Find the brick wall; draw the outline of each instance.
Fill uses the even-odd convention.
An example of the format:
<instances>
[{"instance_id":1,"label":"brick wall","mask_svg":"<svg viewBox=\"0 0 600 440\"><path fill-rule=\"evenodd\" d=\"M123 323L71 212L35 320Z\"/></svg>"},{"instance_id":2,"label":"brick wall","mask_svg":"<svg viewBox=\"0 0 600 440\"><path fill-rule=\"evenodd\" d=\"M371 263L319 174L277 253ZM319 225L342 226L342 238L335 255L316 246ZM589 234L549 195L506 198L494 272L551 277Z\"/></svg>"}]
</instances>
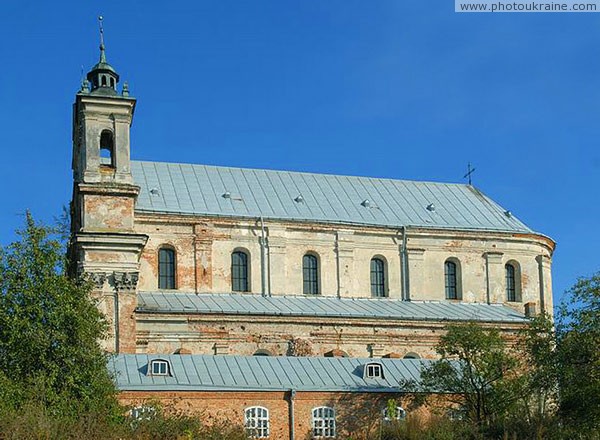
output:
<instances>
[{"instance_id":1,"label":"brick wall","mask_svg":"<svg viewBox=\"0 0 600 440\"><path fill-rule=\"evenodd\" d=\"M121 402L126 405L136 406L151 402L157 402L167 411L177 411L201 417L205 423L212 423L217 420L222 419L242 425L244 421L244 409L253 406L261 406L269 409L270 439L290 440L290 420L291 413L290 392L274 391L257 392L235 391L157 392L123 391L120 395ZM394 398L398 404L408 409L410 405L409 398L398 393L358 393L336 392L296 392L294 399L294 422L295 440L311 438L312 409L321 406L334 407L336 415L337 438L348 438L350 432L354 440L367 439L368 432L375 432L379 427L382 410L386 407L388 400ZM421 408L415 411L426 413L426 409Z\"/></svg>"}]
</instances>

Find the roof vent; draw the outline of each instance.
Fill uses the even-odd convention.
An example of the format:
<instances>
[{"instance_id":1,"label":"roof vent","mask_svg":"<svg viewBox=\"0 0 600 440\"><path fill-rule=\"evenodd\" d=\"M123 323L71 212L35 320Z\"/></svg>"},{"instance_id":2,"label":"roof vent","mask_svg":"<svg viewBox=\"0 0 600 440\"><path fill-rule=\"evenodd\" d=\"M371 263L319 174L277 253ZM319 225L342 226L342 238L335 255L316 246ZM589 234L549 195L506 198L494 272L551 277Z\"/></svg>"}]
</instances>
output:
<instances>
[{"instance_id":1,"label":"roof vent","mask_svg":"<svg viewBox=\"0 0 600 440\"><path fill-rule=\"evenodd\" d=\"M371 202L367 199L366 199L361 202L361 204L362 206L367 208L371 206Z\"/></svg>"},{"instance_id":2,"label":"roof vent","mask_svg":"<svg viewBox=\"0 0 600 440\"><path fill-rule=\"evenodd\" d=\"M157 188L153 188L149 190L150 194L155 195L159 195L159 190Z\"/></svg>"},{"instance_id":3,"label":"roof vent","mask_svg":"<svg viewBox=\"0 0 600 440\"><path fill-rule=\"evenodd\" d=\"M436 209L434 204L432 203L431 203L427 205L426 209L431 212L435 212L435 208Z\"/></svg>"},{"instance_id":4,"label":"roof vent","mask_svg":"<svg viewBox=\"0 0 600 440\"><path fill-rule=\"evenodd\" d=\"M299 195L293 200L297 203L303 203L304 201L304 199L302 195L301 194Z\"/></svg>"},{"instance_id":5,"label":"roof vent","mask_svg":"<svg viewBox=\"0 0 600 440\"><path fill-rule=\"evenodd\" d=\"M506 210L504 213L506 217L511 218L512 216L512 212L510 210Z\"/></svg>"},{"instance_id":6,"label":"roof vent","mask_svg":"<svg viewBox=\"0 0 600 440\"><path fill-rule=\"evenodd\" d=\"M231 197L231 193L228 191L226 191L226 192L222 194L222 197L226 199L230 199Z\"/></svg>"}]
</instances>

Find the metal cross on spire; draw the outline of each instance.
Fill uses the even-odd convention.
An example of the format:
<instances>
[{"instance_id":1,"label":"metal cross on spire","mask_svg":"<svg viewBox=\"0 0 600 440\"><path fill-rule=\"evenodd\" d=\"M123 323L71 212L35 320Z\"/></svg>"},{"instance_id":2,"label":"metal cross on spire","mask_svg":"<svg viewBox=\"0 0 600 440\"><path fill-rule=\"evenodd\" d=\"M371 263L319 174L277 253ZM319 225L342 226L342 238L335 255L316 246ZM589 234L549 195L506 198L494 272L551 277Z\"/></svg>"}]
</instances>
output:
<instances>
[{"instance_id":1,"label":"metal cross on spire","mask_svg":"<svg viewBox=\"0 0 600 440\"><path fill-rule=\"evenodd\" d=\"M100 62L106 63L105 49L104 40L103 21L103 17L101 14L98 18L99 25L100 39L100 52L101 50L100 57Z\"/></svg>"},{"instance_id":2,"label":"metal cross on spire","mask_svg":"<svg viewBox=\"0 0 600 440\"><path fill-rule=\"evenodd\" d=\"M468 162L468 164L467 173L462 177L464 178L468 178L468 184L471 185L472 185L472 175L475 170L475 168L472 168L470 162Z\"/></svg>"}]
</instances>

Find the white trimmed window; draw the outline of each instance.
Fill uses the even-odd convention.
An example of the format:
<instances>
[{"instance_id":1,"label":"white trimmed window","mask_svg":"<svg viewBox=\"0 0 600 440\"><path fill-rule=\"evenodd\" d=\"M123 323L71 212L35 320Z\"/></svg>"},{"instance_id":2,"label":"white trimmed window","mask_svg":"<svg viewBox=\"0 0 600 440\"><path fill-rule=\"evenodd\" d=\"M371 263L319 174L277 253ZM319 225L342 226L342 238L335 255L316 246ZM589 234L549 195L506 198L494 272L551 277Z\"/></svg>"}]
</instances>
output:
<instances>
[{"instance_id":1,"label":"white trimmed window","mask_svg":"<svg viewBox=\"0 0 600 440\"><path fill-rule=\"evenodd\" d=\"M148 420L152 419L156 414L156 408L149 406L139 406L131 409L130 412L130 416L134 421Z\"/></svg>"},{"instance_id":2,"label":"white trimmed window","mask_svg":"<svg viewBox=\"0 0 600 440\"><path fill-rule=\"evenodd\" d=\"M170 375L169 361L160 359L150 361L150 375L157 376L166 376Z\"/></svg>"},{"instance_id":3,"label":"white trimmed window","mask_svg":"<svg viewBox=\"0 0 600 440\"><path fill-rule=\"evenodd\" d=\"M317 407L312 410L312 429L314 438L334 438L336 435L336 431L335 410L330 407Z\"/></svg>"},{"instance_id":4,"label":"white trimmed window","mask_svg":"<svg viewBox=\"0 0 600 440\"><path fill-rule=\"evenodd\" d=\"M383 371L383 367L381 364L377 363L369 363L365 365L364 378L371 378L369 379L378 378L383 378L384 376Z\"/></svg>"},{"instance_id":5,"label":"white trimmed window","mask_svg":"<svg viewBox=\"0 0 600 440\"><path fill-rule=\"evenodd\" d=\"M382 414L383 420L387 422L394 420L401 421L399 420L404 420L406 417L406 412L402 407L398 406L396 406L394 414L390 414L390 409L387 407L383 409Z\"/></svg>"},{"instance_id":6,"label":"white trimmed window","mask_svg":"<svg viewBox=\"0 0 600 440\"><path fill-rule=\"evenodd\" d=\"M245 408L244 423L247 434L252 438L265 438L269 437L269 412L266 408L258 406Z\"/></svg>"}]
</instances>

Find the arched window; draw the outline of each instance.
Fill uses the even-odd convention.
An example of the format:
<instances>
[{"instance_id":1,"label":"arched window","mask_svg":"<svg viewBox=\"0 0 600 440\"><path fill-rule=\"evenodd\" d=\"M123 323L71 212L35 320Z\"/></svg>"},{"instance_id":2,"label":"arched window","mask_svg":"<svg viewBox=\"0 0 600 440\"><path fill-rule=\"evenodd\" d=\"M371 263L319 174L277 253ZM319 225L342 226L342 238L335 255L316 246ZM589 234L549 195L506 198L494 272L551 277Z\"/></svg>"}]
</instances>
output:
<instances>
[{"instance_id":1,"label":"arched window","mask_svg":"<svg viewBox=\"0 0 600 440\"><path fill-rule=\"evenodd\" d=\"M313 437L320 438L332 438L336 436L336 431L335 410L330 407L317 407L312 410L312 423Z\"/></svg>"},{"instance_id":2,"label":"arched window","mask_svg":"<svg viewBox=\"0 0 600 440\"><path fill-rule=\"evenodd\" d=\"M460 279L459 268L457 262L451 260L447 260L444 265L445 273L445 289L446 299L454 299L452 300L460 299L460 287L459 283Z\"/></svg>"},{"instance_id":3,"label":"arched window","mask_svg":"<svg viewBox=\"0 0 600 440\"><path fill-rule=\"evenodd\" d=\"M103 130L100 137L100 164L103 165L114 167L114 159L113 161L114 153L114 146L113 133L108 130Z\"/></svg>"},{"instance_id":4,"label":"arched window","mask_svg":"<svg viewBox=\"0 0 600 440\"><path fill-rule=\"evenodd\" d=\"M417 353L411 352L407 353L406 353L403 358L406 359L420 359L420 357Z\"/></svg>"},{"instance_id":5,"label":"arched window","mask_svg":"<svg viewBox=\"0 0 600 440\"><path fill-rule=\"evenodd\" d=\"M266 349L258 349L258 350L254 352L253 356L273 356L273 353L270 351Z\"/></svg>"},{"instance_id":6,"label":"arched window","mask_svg":"<svg viewBox=\"0 0 600 440\"><path fill-rule=\"evenodd\" d=\"M102 86L106 86L107 84L106 76L103 75L102 78Z\"/></svg>"},{"instance_id":7,"label":"arched window","mask_svg":"<svg viewBox=\"0 0 600 440\"><path fill-rule=\"evenodd\" d=\"M517 282L517 271L514 264L508 263L505 266L506 290L507 301L512 302L518 301Z\"/></svg>"},{"instance_id":8,"label":"arched window","mask_svg":"<svg viewBox=\"0 0 600 440\"><path fill-rule=\"evenodd\" d=\"M114 90L115 85L114 78L111 77L110 80L110 85Z\"/></svg>"},{"instance_id":9,"label":"arched window","mask_svg":"<svg viewBox=\"0 0 600 440\"><path fill-rule=\"evenodd\" d=\"M303 258L303 294L311 294L315 295L320 293L319 288L319 275L318 258L314 255L310 254L306 254Z\"/></svg>"},{"instance_id":10,"label":"arched window","mask_svg":"<svg viewBox=\"0 0 600 440\"><path fill-rule=\"evenodd\" d=\"M247 434L252 438L265 438L269 437L269 412L267 408L257 406L245 408L244 424Z\"/></svg>"},{"instance_id":11,"label":"arched window","mask_svg":"<svg viewBox=\"0 0 600 440\"><path fill-rule=\"evenodd\" d=\"M382 413L383 419L384 421L389 422L393 420L399 420L397 421L404 420L406 417L406 412L402 407L398 406L390 408L387 407L383 409ZM391 413L390 409L394 410Z\"/></svg>"},{"instance_id":12,"label":"arched window","mask_svg":"<svg viewBox=\"0 0 600 440\"><path fill-rule=\"evenodd\" d=\"M249 292L249 285L248 254L243 251L234 251L231 256L231 269L232 291L239 292Z\"/></svg>"},{"instance_id":13,"label":"arched window","mask_svg":"<svg viewBox=\"0 0 600 440\"><path fill-rule=\"evenodd\" d=\"M158 262L159 269L159 289L175 289L175 269L176 265L175 256L175 251L170 248L160 248L158 257L159 263Z\"/></svg>"},{"instance_id":14,"label":"arched window","mask_svg":"<svg viewBox=\"0 0 600 440\"><path fill-rule=\"evenodd\" d=\"M386 283L385 262L380 258L372 258L370 265L370 271L371 293L373 297L383 297L387 296L386 291Z\"/></svg>"}]
</instances>

